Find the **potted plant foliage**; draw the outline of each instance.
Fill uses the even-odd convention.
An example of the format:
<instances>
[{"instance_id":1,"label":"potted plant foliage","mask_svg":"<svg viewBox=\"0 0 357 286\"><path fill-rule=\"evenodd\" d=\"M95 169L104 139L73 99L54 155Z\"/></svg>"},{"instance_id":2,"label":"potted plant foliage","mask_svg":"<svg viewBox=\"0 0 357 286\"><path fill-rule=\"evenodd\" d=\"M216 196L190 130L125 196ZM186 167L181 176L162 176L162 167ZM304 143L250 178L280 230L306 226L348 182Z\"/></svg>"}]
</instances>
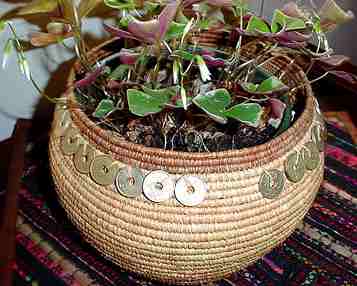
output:
<instances>
[{"instance_id":1,"label":"potted plant foliage","mask_svg":"<svg viewBox=\"0 0 357 286\"><path fill-rule=\"evenodd\" d=\"M31 44L38 46L64 42L65 38L74 37L78 60L69 79L67 93L60 99L49 98L56 106L49 146L50 165L59 199L72 221L81 231L85 239L107 257L124 268L153 279L171 283L192 285L217 280L254 262L290 235L308 210L322 181L324 124L317 102L312 95L311 84L306 75L317 60L335 66L346 59L332 54L325 33L339 24L352 18L353 14L342 10L333 0L327 0L320 9L290 3L274 11L270 22L249 8L249 1L241 0L172 1L106 0L81 1L78 6L70 0L45 1L36 0L19 9L18 14L49 13L51 21L45 31L31 34ZM115 38L89 52L81 33L81 19L103 3L117 12L116 23L103 26ZM2 21L1 28L10 28L13 35L5 46L3 67L12 49L16 50L21 71L36 85L15 27L9 22Z\"/></svg>"}]
</instances>

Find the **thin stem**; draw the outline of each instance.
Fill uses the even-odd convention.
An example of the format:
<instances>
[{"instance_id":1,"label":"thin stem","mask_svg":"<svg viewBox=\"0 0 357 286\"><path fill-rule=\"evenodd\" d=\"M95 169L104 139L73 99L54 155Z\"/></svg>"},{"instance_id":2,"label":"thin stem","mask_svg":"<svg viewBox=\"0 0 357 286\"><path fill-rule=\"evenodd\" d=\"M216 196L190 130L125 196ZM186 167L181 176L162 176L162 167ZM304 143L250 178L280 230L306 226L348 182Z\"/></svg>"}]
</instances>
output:
<instances>
[{"instance_id":1,"label":"thin stem","mask_svg":"<svg viewBox=\"0 0 357 286\"><path fill-rule=\"evenodd\" d=\"M14 28L10 22L8 22L8 27L9 25L12 34L16 43L16 48L18 52L17 54L19 58L19 60L24 60L25 58L24 50L21 44L18 36ZM30 75L30 80L32 84L39 93L39 94L45 98L49 101L53 103L57 103L58 102L54 99L53 99L44 93L44 92L39 86L32 76L31 72Z\"/></svg>"},{"instance_id":2,"label":"thin stem","mask_svg":"<svg viewBox=\"0 0 357 286\"><path fill-rule=\"evenodd\" d=\"M18 52L18 56L19 55L21 60L23 60L25 58L24 53L24 51L19 39L19 38L14 28L10 22L8 22L8 26L9 26L14 38L14 39L16 43L16 48Z\"/></svg>"},{"instance_id":3,"label":"thin stem","mask_svg":"<svg viewBox=\"0 0 357 286\"><path fill-rule=\"evenodd\" d=\"M290 91L291 92L293 92L302 87L306 86L308 84L312 84L322 79L328 75L329 73L330 72L325 72L325 73L317 78L307 82L308 83L305 83L301 85L297 86Z\"/></svg>"},{"instance_id":4,"label":"thin stem","mask_svg":"<svg viewBox=\"0 0 357 286\"><path fill-rule=\"evenodd\" d=\"M86 47L81 35L82 26L80 17L79 17L77 8L75 2L76 1L72 1L72 7L74 18L74 23L72 23L72 26L74 34L76 49L80 60L82 65L87 71L91 71L91 69L88 58L87 59Z\"/></svg>"},{"instance_id":5,"label":"thin stem","mask_svg":"<svg viewBox=\"0 0 357 286\"><path fill-rule=\"evenodd\" d=\"M30 76L30 80L32 84L39 93L42 96L52 103L56 104L58 102L57 100L50 97L42 90L32 76L31 74Z\"/></svg>"},{"instance_id":6,"label":"thin stem","mask_svg":"<svg viewBox=\"0 0 357 286\"><path fill-rule=\"evenodd\" d=\"M319 53L320 52L321 44L321 36L319 33L317 36L318 43L316 51L316 53Z\"/></svg>"}]
</instances>

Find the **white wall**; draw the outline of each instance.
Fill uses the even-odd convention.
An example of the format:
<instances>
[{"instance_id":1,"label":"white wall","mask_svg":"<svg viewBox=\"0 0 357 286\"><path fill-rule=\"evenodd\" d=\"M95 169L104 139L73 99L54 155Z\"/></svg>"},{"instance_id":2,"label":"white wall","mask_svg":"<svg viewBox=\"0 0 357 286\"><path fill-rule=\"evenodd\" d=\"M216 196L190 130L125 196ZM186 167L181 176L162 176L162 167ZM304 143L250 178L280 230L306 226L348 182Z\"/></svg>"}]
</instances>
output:
<instances>
[{"instance_id":1,"label":"white wall","mask_svg":"<svg viewBox=\"0 0 357 286\"><path fill-rule=\"evenodd\" d=\"M17 118L30 118L38 101L38 94L30 83L19 73L14 55L10 60L6 70L0 69L0 141L10 136ZM34 77L38 80L41 86L46 87L51 72L56 70L59 65L64 61L72 57L72 54L57 46L52 46L45 50L36 50L32 51L27 54ZM331 35L332 41L332 45L338 53L342 53L352 57L355 64L357 64L357 24L356 19L354 22L346 25ZM90 19L84 26L87 32L91 33L96 37L103 37L102 31L99 19ZM288 0L271 0L265 2L265 7L264 14L267 16L272 14L272 10L277 7L281 7ZM21 21L16 21L16 26L20 35L25 35L30 31L34 31L37 28ZM344 8L353 10L357 14L357 0L340 0L339 2ZM14 4L0 0L0 12L4 13L9 10L14 8ZM0 51L2 51L9 31L0 35ZM252 0L252 7L259 7L260 0ZM50 91L56 95L56 89ZM60 80L64 81L64 77Z\"/></svg>"},{"instance_id":2,"label":"white wall","mask_svg":"<svg viewBox=\"0 0 357 286\"><path fill-rule=\"evenodd\" d=\"M17 64L16 55L12 54L4 71L0 66L0 142L10 136L17 118L31 118L39 100L39 95L30 82L26 80L24 76L20 74ZM46 87L51 74L64 62L74 57L74 53L69 51L58 45L52 45L44 50L42 49L36 49L26 53L33 76L42 88ZM103 38L104 34L100 19L92 18L85 23L85 32L89 34L94 38ZM13 21L19 35L25 37L31 32L36 31L37 27L21 20ZM0 15L4 14L18 5L0 0ZM0 58L2 62L2 51L10 33L8 28L0 36ZM60 74L56 81L60 84L64 83L66 78L64 74ZM58 96L58 88L54 87L50 92L52 96Z\"/></svg>"}]
</instances>

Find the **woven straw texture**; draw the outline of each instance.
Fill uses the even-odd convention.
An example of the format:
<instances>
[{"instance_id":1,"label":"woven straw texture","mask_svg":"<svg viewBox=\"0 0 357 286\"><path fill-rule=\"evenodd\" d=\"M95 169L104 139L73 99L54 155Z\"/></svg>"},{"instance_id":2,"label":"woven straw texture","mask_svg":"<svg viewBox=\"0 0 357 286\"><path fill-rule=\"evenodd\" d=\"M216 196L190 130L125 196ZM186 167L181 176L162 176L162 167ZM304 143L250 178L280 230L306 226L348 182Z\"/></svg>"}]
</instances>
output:
<instances>
[{"instance_id":1,"label":"woven straw texture","mask_svg":"<svg viewBox=\"0 0 357 286\"><path fill-rule=\"evenodd\" d=\"M145 171L156 170L164 170L177 179L183 175L194 175L206 182L209 189L206 199L199 205L194 207L184 207L174 198L159 204L149 201L142 195L134 199L125 197L116 192L114 184L104 187L95 183L88 174L80 174L73 164L73 156L64 155L61 149L61 134L57 131L63 114L58 108L55 113L49 148L51 169L60 201L73 222L81 231L86 240L107 257L126 269L169 284L183 284L190 285L215 281L251 264L287 238L295 229L310 207L323 178L323 154L319 153L320 163L315 170L305 172L303 179L296 184L286 180L283 192L276 199L265 199L259 191L259 180L265 170L276 169L284 172L284 163L292 152L302 150L305 143L311 140L313 126L321 124L312 94L311 88L308 84L299 95L306 97L306 105L304 111L297 121L285 132L268 143L247 149L213 153L186 153L149 148L127 142L112 132L101 129L78 108L69 108L71 126L80 132L81 140L95 149L96 154L108 154L113 158L118 167L135 166ZM307 81L304 74L296 65L293 71L288 71L283 79L288 85L295 86ZM273 59L265 64L266 69L277 75L290 61L282 57ZM68 96L69 106L75 106L73 94Z\"/></svg>"}]
</instances>

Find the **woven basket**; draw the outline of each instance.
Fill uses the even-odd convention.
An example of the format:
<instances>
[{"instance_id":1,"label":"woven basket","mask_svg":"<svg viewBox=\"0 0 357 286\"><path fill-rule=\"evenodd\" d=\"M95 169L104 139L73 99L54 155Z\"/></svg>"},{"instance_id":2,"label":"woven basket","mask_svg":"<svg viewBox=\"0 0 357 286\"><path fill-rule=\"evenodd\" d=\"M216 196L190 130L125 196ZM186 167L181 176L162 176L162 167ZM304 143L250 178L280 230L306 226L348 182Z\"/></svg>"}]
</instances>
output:
<instances>
[{"instance_id":1,"label":"woven basket","mask_svg":"<svg viewBox=\"0 0 357 286\"><path fill-rule=\"evenodd\" d=\"M306 85L298 94L306 99L303 113L287 131L265 144L250 148L213 153L192 153L169 151L129 143L113 132L102 129L93 122L79 109L69 107L76 105L73 94L68 95L67 110L60 106L56 108L49 145L50 165L60 201L74 224L79 228L86 240L107 257L125 269L170 284L190 285L215 281L251 264L282 242L293 232L311 206L323 178L323 159L321 135L324 127L310 87ZM94 158L107 155L116 170L130 166L140 168L144 174L154 170L164 170L175 180L185 175L192 175L205 182L208 188L207 195L201 204L189 207L181 204L174 197L161 203L153 203L142 194L135 198L128 198L118 193L114 182L106 186L96 183L91 171L81 169L75 164L79 145L94 149ZM307 81L304 74L296 65L293 70L286 73L283 81L294 86ZM275 58L265 64L264 68L277 75L289 62L286 58ZM320 149L312 169L306 152L311 144ZM298 180L292 178L289 163L295 165L300 163L303 176ZM284 180L284 187L279 190L274 187L269 191L269 178L274 180L278 178ZM70 128L72 136L67 149L63 147ZM277 171L279 176L274 178Z\"/></svg>"}]
</instances>

